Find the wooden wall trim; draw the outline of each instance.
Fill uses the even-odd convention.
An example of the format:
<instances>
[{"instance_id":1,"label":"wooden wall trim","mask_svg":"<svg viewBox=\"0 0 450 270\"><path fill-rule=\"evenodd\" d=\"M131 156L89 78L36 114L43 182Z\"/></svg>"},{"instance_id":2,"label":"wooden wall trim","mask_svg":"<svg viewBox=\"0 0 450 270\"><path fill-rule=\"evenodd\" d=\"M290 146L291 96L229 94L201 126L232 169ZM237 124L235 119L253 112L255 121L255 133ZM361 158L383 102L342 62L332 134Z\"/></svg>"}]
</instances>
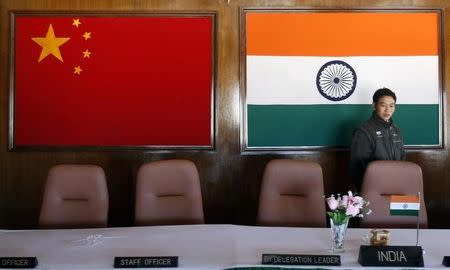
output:
<instances>
[{"instance_id":1,"label":"wooden wall trim","mask_svg":"<svg viewBox=\"0 0 450 270\"><path fill-rule=\"evenodd\" d=\"M338 9L442 9L442 48L443 134L444 149L412 149L407 151L407 160L420 164L424 178L424 192L431 228L450 228L450 221L446 218L450 212L450 175L447 107L450 101L447 92L450 77L448 56L450 36L446 34L450 26L450 2L442 0L389 1L375 0L362 1L354 0L204 0L157 0L153 1L141 0L75 0L0 0L0 228L19 229L36 228L47 172L51 166L64 163L91 164L99 165L105 170L108 183L110 203L109 226L131 226L133 221L136 173L141 164L155 160L178 158L192 160L199 169L206 223L255 224L263 168L271 159L286 158L316 161L322 166L325 194L345 192L350 184L348 150L319 150L242 153L241 143L242 99L240 75L242 71L240 64L240 19L241 9L251 7L257 8ZM23 11L112 12L204 12L216 14L215 101L215 130L216 136L214 149L204 150L160 149L154 150L122 149L86 151L54 150L12 152L8 150L8 123L10 42L9 44L10 12L19 10Z\"/></svg>"}]
</instances>

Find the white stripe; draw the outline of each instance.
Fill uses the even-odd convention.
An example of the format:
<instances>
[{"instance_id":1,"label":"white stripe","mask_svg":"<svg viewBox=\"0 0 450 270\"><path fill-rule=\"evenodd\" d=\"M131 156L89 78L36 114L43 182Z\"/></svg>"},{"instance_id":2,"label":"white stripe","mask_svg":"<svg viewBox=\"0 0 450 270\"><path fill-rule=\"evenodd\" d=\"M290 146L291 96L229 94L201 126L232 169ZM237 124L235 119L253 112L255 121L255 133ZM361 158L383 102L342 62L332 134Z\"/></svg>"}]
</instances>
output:
<instances>
[{"instance_id":1,"label":"white stripe","mask_svg":"<svg viewBox=\"0 0 450 270\"><path fill-rule=\"evenodd\" d=\"M404 56L382 57L324 57L270 56L247 56L246 99L247 104L371 104L373 92L377 89L383 87L389 88L397 94L397 104L439 104L439 61L438 56ZM325 98L318 92L316 84L316 77L319 70L324 64L333 60L341 60L352 66L356 73L357 79L357 85L354 93L348 98L342 101L334 102Z\"/></svg>"},{"instance_id":2,"label":"white stripe","mask_svg":"<svg viewBox=\"0 0 450 270\"><path fill-rule=\"evenodd\" d=\"M419 210L420 208L420 204L418 203L409 203L401 202L399 203L390 203L390 209L393 210ZM407 208L404 207L405 203L407 206Z\"/></svg>"}]
</instances>

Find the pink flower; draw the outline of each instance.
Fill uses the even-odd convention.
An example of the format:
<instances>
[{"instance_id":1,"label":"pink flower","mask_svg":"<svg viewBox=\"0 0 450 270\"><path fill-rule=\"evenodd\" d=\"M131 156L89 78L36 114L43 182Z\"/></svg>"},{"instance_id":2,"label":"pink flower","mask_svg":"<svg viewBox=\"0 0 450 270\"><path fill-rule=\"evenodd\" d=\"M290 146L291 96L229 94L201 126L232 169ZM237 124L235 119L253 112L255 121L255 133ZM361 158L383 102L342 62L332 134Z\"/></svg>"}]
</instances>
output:
<instances>
[{"instance_id":1,"label":"pink flower","mask_svg":"<svg viewBox=\"0 0 450 270\"><path fill-rule=\"evenodd\" d=\"M361 208L363 207L363 205L364 201L362 197L358 196L354 196L356 197L353 197L353 205L357 206Z\"/></svg>"},{"instance_id":2,"label":"pink flower","mask_svg":"<svg viewBox=\"0 0 450 270\"><path fill-rule=\"evenodd\" d=\"M362 197L354 195L350 190L347 195L343 195L337 194L336 196L332 194L330 197L326 198L327 205L331 211L327 212L328 216L334 220L338 220L336 221L347 219L354 217L361 217L361 218L365 215L370 213L370 210L365 207L370 203L362 198ZM363 212L367 212L366 214Z\"/></svg>"},{"instance_id":3,"label":"pink flower","mask_svg":"<svg viewBox=\"0 0 450 270\"><path fill-rule=\"evenodd\" d=\"M358 214L359 214L360 208L356 207L353 205L349 204L347 207L346 211L346 215L348 215L354 217Z\"/></svg>"},{"instance_id":4,"label":"pink flower","mask_svg":"<svg viewBox=\"0 0 450 270\"><path fill-rule=\"evenodd\" d=\"M330 209L330 210L335 211L333 210L337 209L339 203L338 202L333 195L328 198L327 199L327 203Z\"/></svg>"},{"instance_id":5,"label":"pink flower","mask_svg":"<svg viewBox=\"0 0 450 270\"><path fill-rule=\"evenodd\" d=\"M349 197L347 195L343 195L345 196L342 196L342 199L339 206L340 206L340 207L345 209L347 206L349 201Z\"/></svg>"}]
</instances>

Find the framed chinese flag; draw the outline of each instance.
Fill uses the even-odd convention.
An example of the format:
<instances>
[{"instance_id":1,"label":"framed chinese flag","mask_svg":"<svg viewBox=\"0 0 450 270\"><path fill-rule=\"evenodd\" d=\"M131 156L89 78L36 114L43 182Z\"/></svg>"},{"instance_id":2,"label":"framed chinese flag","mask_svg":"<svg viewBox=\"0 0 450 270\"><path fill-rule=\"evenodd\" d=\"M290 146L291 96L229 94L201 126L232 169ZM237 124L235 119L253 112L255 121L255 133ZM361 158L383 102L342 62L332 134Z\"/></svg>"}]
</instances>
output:
<instances>
[{"instance_id":1,"label":"framed chinese flag","mask_svg":"<svg viewBox=\"0 0 450 270\"><path fill-rule=\"evenodd\" d=\"M214 77L215 13L131 14L61 14L23 13L13 12L11 16L11 31L9 149L14 150L32 150L62 148L98 149L137 148L164 149L168 148L195 149L214 149Z\"/></svg>"}]
</instances>

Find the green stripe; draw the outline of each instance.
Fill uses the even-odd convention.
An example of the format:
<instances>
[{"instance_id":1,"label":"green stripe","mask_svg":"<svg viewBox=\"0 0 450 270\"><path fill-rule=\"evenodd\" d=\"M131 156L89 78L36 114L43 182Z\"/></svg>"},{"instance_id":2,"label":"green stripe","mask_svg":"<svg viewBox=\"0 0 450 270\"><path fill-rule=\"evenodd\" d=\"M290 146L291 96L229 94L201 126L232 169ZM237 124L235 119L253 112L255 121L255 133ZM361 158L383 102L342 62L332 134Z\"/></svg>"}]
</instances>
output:
<instances>
[{"instance_id":1,"label":"green stripe","mask_svg":"<svg viewBox=\"0 0 450 270\"><path fill-rule=\"evenodd\" d=\"M248 105L247 109L248 121L248 147L276 147L285 146L289 147L304 146L348 147L351 143L353 131L371 116L372 109L371 105L363 105L344 104L340 105ZM394 116L394 122L401 128L406 145L439 145L439 105L435 104L427 105L402 105L398 104Z\"/></svg>"},{"instance_id":2,"label":"green stripe","mask_svg":"<svg viewBox=\"0 0 450 270\"><path fill-rule=\"evenodd\" d=\"M407 216L418 216L419 211L417 210L390 210L390 215L394 215Z\"/></svg>"}]
</instances>

